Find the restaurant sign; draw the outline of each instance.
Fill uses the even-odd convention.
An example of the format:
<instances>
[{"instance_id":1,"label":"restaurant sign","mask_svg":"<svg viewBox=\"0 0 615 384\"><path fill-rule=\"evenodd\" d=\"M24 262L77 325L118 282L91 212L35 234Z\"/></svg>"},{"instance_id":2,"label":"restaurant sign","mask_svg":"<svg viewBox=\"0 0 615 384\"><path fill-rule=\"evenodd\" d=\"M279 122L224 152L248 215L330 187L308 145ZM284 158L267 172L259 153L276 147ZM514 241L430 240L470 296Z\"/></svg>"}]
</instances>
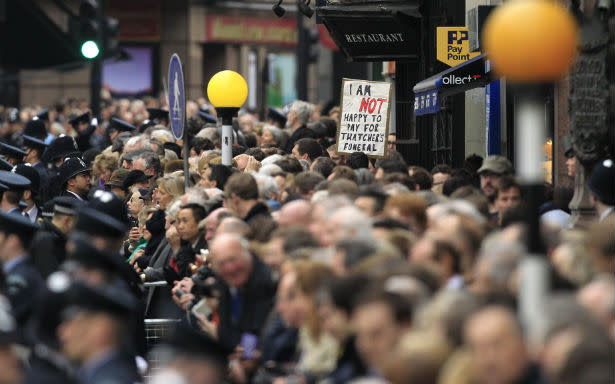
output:
<instances>
[{"instance_id":1,"label":"restaurant sign","mask_svg":"<svg viewBox=\"0 0 615 384\"><path fill-rule=\"evenodd\" d=\"M405 13L385 8L362 6L326 6L317 8L318 15L322 18L323 22L336 44L350 61L414 60L418 60L421 16L415 8L407 8Z\"/></svg>"},{"instance_id":2,"label":"restaurant sign","mask_svg":"<svg viewBox=\"0 0 615 384\"><path fill-rule=\"evenodd\" d=\"M208 15L206 18L206 41L211 42L251 43L283 45L292 46L297 45L297 21L293 19L264 18L218 15Z\"/></svg>"}]
</instances>

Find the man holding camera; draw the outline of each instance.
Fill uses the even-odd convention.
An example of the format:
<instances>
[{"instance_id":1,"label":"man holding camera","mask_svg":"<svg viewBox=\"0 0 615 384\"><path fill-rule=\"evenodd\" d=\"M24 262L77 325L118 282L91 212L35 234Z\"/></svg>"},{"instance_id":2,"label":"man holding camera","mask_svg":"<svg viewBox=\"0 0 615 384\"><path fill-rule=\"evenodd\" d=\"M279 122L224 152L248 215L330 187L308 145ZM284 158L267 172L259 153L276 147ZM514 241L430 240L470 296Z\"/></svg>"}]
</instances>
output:
<instances>
[{"instance_id":1,"label":"man holding camera","mask_svg":"<svg viewBox=\"0 0 615 384\"><path fill-rule=\"evenodd\" d=\"M246 240L234 234L222 234L214 238L210 245L210 255L211 266L218 281L216 287L218 299L218 308L206 322L201 322L202 328L207 331L221 343L226 348L233 350L246 335L259 334L274 303L276 288L270 269L256 257L251 254ZM184 279L174 287L173 291L176 302L186 310L195 302L194 290L194 282L189 279ZM177 298L177 291L181 291L181 298ZM212 321L216 317L219 321Z\"/></svg>"}]
</instances>

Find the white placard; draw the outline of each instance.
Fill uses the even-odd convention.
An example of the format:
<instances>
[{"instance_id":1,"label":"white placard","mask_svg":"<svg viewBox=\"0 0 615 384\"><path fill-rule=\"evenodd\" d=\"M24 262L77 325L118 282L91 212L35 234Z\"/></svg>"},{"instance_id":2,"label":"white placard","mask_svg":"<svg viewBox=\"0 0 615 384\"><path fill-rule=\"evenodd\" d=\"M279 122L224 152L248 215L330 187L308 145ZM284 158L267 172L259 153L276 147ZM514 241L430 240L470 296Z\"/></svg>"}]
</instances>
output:
<instances>
[{"instance_id":1,"label":"white placard","mask_svg":"<svg viewBox=\"0 0 615 384\"><path fill-rule=\"evenodd\" d=\"M385 155L390 116L390 105L392 88L390 83L348 79L342 79L341 109L339 126L337 134L337 153L342 154L349 154L355 152L364 152L368 157L380 158Z\"/></svg>"}]
</instances>

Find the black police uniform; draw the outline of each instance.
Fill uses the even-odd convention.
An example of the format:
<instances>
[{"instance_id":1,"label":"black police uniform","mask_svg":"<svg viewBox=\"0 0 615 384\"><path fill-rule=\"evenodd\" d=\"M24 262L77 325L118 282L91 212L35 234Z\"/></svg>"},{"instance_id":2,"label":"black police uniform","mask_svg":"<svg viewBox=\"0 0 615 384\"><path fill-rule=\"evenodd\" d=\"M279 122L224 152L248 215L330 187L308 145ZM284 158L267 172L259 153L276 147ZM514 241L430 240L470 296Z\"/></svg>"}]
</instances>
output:
<instances>
[{"instance_id":1,"label":"black police uniform","mask_svg":"<svg viewBox=\"0 0 615 384\"><path fill-rule=\"evenodd\" d=\"M0 188L1 191L23 191L29 189L31 186L31 182L25 177L12 171L11 172L2 170L0 173L0 182L3 186L3 188ZM22 209L25 208L26 204L19 201L19 206L9 209L7 213L18 215L23 217ZM25 248L27 249L27 243ZM23 207L21 204L23 203Z\"/></svg>"},{"instance_id":2,"label":"black police uniform","mask_svg":"<svg viewBox=\"0 0 615 384\"><path fill-rule=\"evenodd\" d=\"M43 288L44 283L38 271L31 266L29 262L29 254L24 254L3 264L3 270L6 282L6 294L11 304L14 316L18 324L23 327L30 318L37 299ZM18 215L0 212L0 232L18 235L22 242L34 234L34 232L40 228L37 224L31 222L28 218ZM23 244L24 249L28 249L28 244Z\"/></svg>"},{"instance_id":3,"label":"black police uniform","mask_svg":"<svg viewBox=\"0 0 615 384\"><path fill-rule=\"evenodd\" d=\"M81 156L77 145L73 138L69 136L60 136L52 141L47 148L42 157L41 160L46 165L46 169L48 173L49 181L46 199L48 200L59 195L61 191L61 185L58 181L58 176L59 168L55 164L58 160L77 156Z\"/></svg>"},{"instance_id":4,"label":"black police uniform","mask_svg":"<svg viewBox=\"0 0 615 384\"><path fill-rule=\"evenodd\" d=\"M40 178L38 173L31 165L27 164L19 164L11 171L16 174L24 177L30 181L30 188L29 188L33 195L34 205L31 209L36 209L32 214L24 210L23 215L29 217L32 222L36 222L42 218L42 210L39 203L40 199L40 191L41 187Z\"/></svg>"},{"instance_id":5,"label":"black police uniform","mask_svg":"<svg viewBox=\"0 0 615 384\"><path fill-rule=\"evenodd\" d=\"M27 154L24 151L17 147L13 146L0 142L0 154L4 156L8 160L12 159L15 164L22 163L24 158Z\"/></svg>"},{"instance_id":6,"label":"black police uniform","mask_svg":"<svg viewBox=\"0 0 615 384\"><path fill-rule=\"evenodd\" d=\"M60 229L55 226L49 218L44 218L41 223L41 229L35 234L30 251L30 257L33 265L45 279L52 273L56 271L66 258L66 247L67 237ZM75 199L67 197L56 197L53 201L53 212L72 216L76 214L76 210L80 203Z\"/></svg>"},{"instance_id":7,"label":"black police uniform","mask_svg":"<svg viewBox=\"0 0 615 384\"><path fill-rule=\"evenodd\" d=\"M76 143L80 151L84 152L92 147L90 143L90 140L97 127L93 125L89 124L87 128L82 131L79 130L79 125L82 124L89 123L91 118L90 113L86 112L68 121L73 127L77 133Z\"/></svg>"},{"instance_id":8,"label":"black police uniform","mask_svg":"<svg viewBox=\"0 0 615 384\"><path fill-rule=\"evenodd\" d=\"M44 202L48 200L48 194L49 176L45 164L41 161L39 161L31 165L37 172L39 176L40 185L39 190L40 201ZM41 140L31 136L25 135L23 137L23 147L28 148L37 149L39 152L39 156L43 157L42 156L48 146Z\"/></svg>"},{"instance_id":9,"label":"black police uniform","mask_svg":"<svg viewBox=\"0 0 615 384\"><path fill-rule=\"evenodd\" d=\"M64 186L70 178L74 177L81 173L86 173L91 171L80 158L74 157L66 160L64 162L59 168L58 171L57 181L59 185ZM87 200L87 196L81 196L72 191L64 190L60 194L60 196L70 197L79 200L83 201Z\"/></svg>"},{"instance_id":10,"label":"black police uniform","mask_svg":"<svg viewBox=\"0 0 615 384\"><path fill-rule=\"evenodd\" d=\"M69 298L67 304L77 311L94 311L100 313L107 313L114 316L119 316L125 320L130 321L138 304L137 300L125 287L114 282L91 286L74 281L69 291ZM86 361L79 368L77 374L77 382L81 384L125 384L140 383L142 379L138 372L134 355L129 352L121 345L116 345L114 349L110 351L103 357L94 361Z\"/></svg>"}]
</instances>

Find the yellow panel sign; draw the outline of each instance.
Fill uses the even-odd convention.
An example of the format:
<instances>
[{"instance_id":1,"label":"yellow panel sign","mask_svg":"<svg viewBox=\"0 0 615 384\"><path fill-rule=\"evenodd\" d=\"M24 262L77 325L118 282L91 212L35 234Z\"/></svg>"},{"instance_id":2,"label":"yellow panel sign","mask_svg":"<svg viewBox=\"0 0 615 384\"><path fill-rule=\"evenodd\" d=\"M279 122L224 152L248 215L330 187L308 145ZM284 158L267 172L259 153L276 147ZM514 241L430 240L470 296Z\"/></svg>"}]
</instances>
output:
<instances>
[{"instance_id":1,"label":"yellow panel sign","mask_svg":"<svg viewBox=\"0 0 615 384\"><path fill-rule=\"evenodd\" d=\"M479 55L481 52L469 52L469 33L467 27L437 27L437 60L442 62L452 67L464 62Z\"/></svg>"}]
</instances>

